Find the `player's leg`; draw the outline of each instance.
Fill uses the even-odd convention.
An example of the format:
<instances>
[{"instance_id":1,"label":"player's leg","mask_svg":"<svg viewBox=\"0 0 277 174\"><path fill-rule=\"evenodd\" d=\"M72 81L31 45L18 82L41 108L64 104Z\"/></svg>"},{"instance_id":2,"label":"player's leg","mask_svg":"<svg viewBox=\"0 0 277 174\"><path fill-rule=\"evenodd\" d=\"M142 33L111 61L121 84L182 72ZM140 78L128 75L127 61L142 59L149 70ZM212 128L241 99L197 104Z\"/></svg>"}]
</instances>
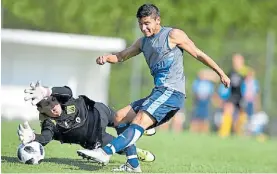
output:
<instances>
[{"instance_id":1,"label":"player's leg","mask_svg":"<svg viewBox=\"0 0 277 174\"><path fill-rule=\"evenodd\" d=\"M207 113L205 112L209 112L207 110L207 105L200 101L202 100L197 100L199 101L195 102L195 106L194 110L193 115L191 126L191 131L197 133L201 133L203 122L203 118Z\"/></svg>"},{"instance_id":2,"label":"player's leg","mask_svg":"<svg viewBox=\"0 0 277 174\"><path fill-rule=\"evenodd\" d=\"M117 111L114 118L114 127L117 127L118 125L127 124L131 123L134 119L136 115L139 110L141 105L145 100L145 98L138 100L123 108ZM155 134L156 132L155 128L150 129L146 130L145 129L144 135L149 136L151 136Z\"/></svg>"},{"instance_id":3,"label":"player's leg","mask_svg":"<svg viewBox=\"0 0 277 174\"><path fill-rule=\"evenodd\" d=\"M133 119L136 114L135 112L130 105L122 109L115 113L114 111L107 106L101 103L96 103L96 106L95 106L98 110L100 114L102 131L102 147L104 147L115 139L115 137L111 135L106 132L106 126L113 127L116 129L118 135L120 135L129 125L129 124ZM116 151L117 154L126 155L126 156L128 160L127 161L134 170L138 167L139 164L137 155L137 151L135 145L133 145L128 147L117 152ZM120 122L122 123L124 124L120 124Z\"/></svg>"},{"instance_id":4,"label":"player's leg","mask_svg":"<svg viewBox=\"0 0 277 174\"><path fill-rule=\"evenodd\" d=\"M209 105L205 105L207 106L203 107L202 116L201 114L200 121L200 133L208 133L209 131Z\"/></svg>"},{"instance_id":5,"label":"player's leg","mask_svg":"<svg viewBox=\"0 0 277 174\"><path fill-rule=\"evenodd\" d=\"M218 132L219 136L224 137L226 137L230 135L232 127L233 119L234 107L233 103L229 102L226 102L223 107L223 111L221 124L220 124Z\"/></svg>"},{"instance_id":6,"label":"player's leg","mask_svg":"<svg viewBox=\"0 0 277 174\"><path fill-rule=\"evenodd\" d=\"M185 116L184 111L180 110L180 111L176 113L172 120L172 130L175 132L182 132L183 130L183 125L185 120Z\"/></svg>"},{"instance_id":7,"label":"player's leg","mask_svg":"<svg viewBox=\"0 0 277 174\"><path fill-rule=\"evenodd\" d=\"M184 102L184 96L182 93L166 88L155 88L151 95L148 99L144 101L140 110L133 121L131 125L121 134L109 144L102 149L98 149L89 154L93 159L104 164L108 163L110 158L113 154L134 144L140 138L144 131L146 129L153 125L159 125L169 120L182 106ZM171 117L165 117L170 116Z\"/></svg>"},{"instance_id":8,"label":"player's leg","mask_svg":"<svg viewBox=\"0 0 277 174\"><path fill-rule=\"evenodd\" d=\"M132 114L138 111L139 107L144 100L139 100L124 108L118 111L117 114L112 115L113 119L109 119L113 121L111 122L110 122L109 126L116 128L118 134L123 131L129 126L128 122L130 122L133 118ZM138 164L138 159L136 155L136 149L135 145L131 146L131 145L125 149L121 149L116 152L119 152L125 150L128 159L128 155L130 159L130 160L134 167L135 165L136 167L136 160ZM91 153L93 153L92 151L86 150L80 150L77 152L83 155L81 156L86 156L91 159ZM109 162L109 158L105 158L105 159L101 161L97 161L102 163L104 164ZM145 153L148 155L153 156L155 156L150 153ZM153 157L151 157L150 160L152 158L152 162L154 160ZM132 157L136 157L136 158L131 160ZM123 123L123 124L119 124L121 123ZM111 142L110 140L109 143Z\"/></svg>"},{"instance_id":9,"label":"player's leg","mask_svg":"<svg viewBox=\"0 0 277 174\"><path fill-rule=\"evenodd\" d=\"M152 153L150 151L138 148L136 148L136 150L138 153L138 158L140 161L147 162L153 162L155 159L155 155ZM102 132L102 147L106 146L109 143L114 139L117 138L112 135L106 132ZM117 152L117 154L122 155L128 155L127 150L128 152L127 148L121 151ZM118 131L116 128L118 134L120 134L120 130L121 132L121 133L128 127L127 125L124 129L124 127L120 127Z\"/></svg>"},{"instance_id":10,"label":"player's leg","mask_svg":"<svg viewBox=\"0 0 277 174\"><path fill-rule=\"evenodd\" d=\"M197 101L195 104L195 108L193 109L192 116L190 124L190 132L197 133L198 133L200 129L200 125L199 125L200 120L199 120L201 116L202 112L202 110L201 105L200 107Z\"/></svg>"},{"instance_id":11,"label":"player's leg","mask_svg":"<svg viewBox=\"0 0 277 174\"><path fill-rule=\"evenodd\" d=\"M160 125L164 123L170 119L180 109L184 102L184 98L183 94L176 92L177 94L174 93L174 90L167 89L161 88L163 89L158 89L146 100L141 104L141 109L136 116L132 123L121 135L108 145L103 148L105 152L109 155L113 154L117 151L121 149L129 146L133 144L140 138L144 131L146 129L153 125ZM170 118L165 116L170 115Z\"/></svg>"},{"instance_id":12,"label":"player's leg","mask_svg":"<svg viewBox=\"0 0 277 174\"><path fill-rule=\"evenodd\" d=\"M131 123L134 118L135 118L136 114L136 113L133 108L131 103L131 105L129 105L117 111L114 117L114 126L116 127L123 124L127 124ZM137 105L137 103L132 104L135 105Z\"/></svg>"},{"instance_id":13,"label":"player's leg","mask_svg":"<svg viewBox=\"0 0 277 174\"><path fill-rule=\"evenodd\" d=\"M234 128L234 132L238 135L242 135L244 131L244 128L247 122L247 115L243 108L239 105L237 105L238 114L235 124Z\"/></svg>"}]
</instances>

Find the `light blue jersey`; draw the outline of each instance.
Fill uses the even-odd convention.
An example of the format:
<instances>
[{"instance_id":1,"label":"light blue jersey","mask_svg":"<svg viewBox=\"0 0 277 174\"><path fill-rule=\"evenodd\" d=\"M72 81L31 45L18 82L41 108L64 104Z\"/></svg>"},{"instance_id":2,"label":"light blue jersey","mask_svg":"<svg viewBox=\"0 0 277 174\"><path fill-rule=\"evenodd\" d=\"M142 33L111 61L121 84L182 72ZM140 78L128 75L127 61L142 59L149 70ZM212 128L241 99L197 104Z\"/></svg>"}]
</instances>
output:
<instances>
[{"instance_id":1,"label":"light blue jersey","mask_svg":"<svg viewBox=\"0 0 277 174\"><path fill-rule=\"evenodd\" d=\"M183 62L183 50L178 47L170 48L168 40L169 34L172 28L166 27L162 27L159 33L155 34L154 36L148 37L144 37L142 40L141 49L144 55L151 72L151 74L154 78L154 83L156 87L167 87L175 90L185 94L185 82Z\"/></svg>"},{"instance_id":2,"label":"light blue jersey","mask_svg":"<svg viewBox=\"0 0 277 174\"><path fill-rule=\"evenodd\" d=\"M173 29L166 27L162 27L160 32L150 37L144 37L142 41L140 49L141 49L144 55L151 72L151 74L154 78L154 82L155 86L152 91L150 95L142 99L132 102L131 105L132 109L137 113L141 110L147 113L153 117L157 121L152 127L160 125L166 122L172 118L180 109L184 107L185 93L185 81L183 67L183 52L180 48L176 47L172 49L169 46L168 40L169 32Z\"/></svg>"}]
</instances>

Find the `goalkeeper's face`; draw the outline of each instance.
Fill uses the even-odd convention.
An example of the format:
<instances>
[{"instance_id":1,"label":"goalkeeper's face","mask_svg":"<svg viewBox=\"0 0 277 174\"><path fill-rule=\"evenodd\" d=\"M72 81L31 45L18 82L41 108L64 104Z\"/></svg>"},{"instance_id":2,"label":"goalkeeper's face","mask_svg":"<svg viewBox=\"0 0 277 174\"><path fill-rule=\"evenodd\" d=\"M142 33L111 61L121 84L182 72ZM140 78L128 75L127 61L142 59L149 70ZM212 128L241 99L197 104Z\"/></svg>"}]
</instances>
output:
<instances>
[{"instance_id":1,"label":"goalkeeper's face","mask_svg":"<svg viewBox=\"0 0 277 174\"><path fill-rule=\"evenodd\" d=\"M39 102L38 108L39 112L44 114L50 117L59 117L61 115L62 111L61 105L60 104L55 97L49 96L51 97L48 97Z\"/></svg>"}]
</instances>

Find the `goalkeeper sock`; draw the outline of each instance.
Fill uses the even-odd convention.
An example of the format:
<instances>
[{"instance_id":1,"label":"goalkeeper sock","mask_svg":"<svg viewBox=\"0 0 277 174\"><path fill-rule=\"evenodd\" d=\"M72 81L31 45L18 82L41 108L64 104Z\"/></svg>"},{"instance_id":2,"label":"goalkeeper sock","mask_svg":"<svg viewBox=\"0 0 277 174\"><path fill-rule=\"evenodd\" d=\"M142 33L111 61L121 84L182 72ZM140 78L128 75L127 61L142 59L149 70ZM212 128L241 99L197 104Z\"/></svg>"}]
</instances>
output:
<instances>
[{"instance_id":1,"label":"goalkeeper sock","mask_svg":"<svg viewBox=\"0 0 277 174\"><path fill-rule=\"evenodd\" d=\"M109 144L108 144L102 149L109 155L111 155L134 144L142 135L144 131L144 129L140 126L136 124L131 124L126 130L115 139Z\"/></svg>"}]
</instances>

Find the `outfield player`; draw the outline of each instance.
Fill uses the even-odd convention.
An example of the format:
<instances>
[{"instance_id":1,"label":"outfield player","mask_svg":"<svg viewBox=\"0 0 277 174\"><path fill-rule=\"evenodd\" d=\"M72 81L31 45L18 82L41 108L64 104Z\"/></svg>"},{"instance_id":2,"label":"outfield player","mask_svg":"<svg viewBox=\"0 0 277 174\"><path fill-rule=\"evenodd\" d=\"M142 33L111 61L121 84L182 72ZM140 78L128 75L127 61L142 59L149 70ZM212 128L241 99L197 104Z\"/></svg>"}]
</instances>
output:
<instances>
[{"instance_id":1,"label":"outfield player","mask_svg":"<svg viewBox=\"0 0 277 174\"><path fill-rule=\"evenodd\" d=\"M30 84L31 88L25 90L27 96L24 100L32 100L32 103L37 106L40 116L39 116L41 123L41 134L35 134L26 121L23 125L19 125L18 134L21 141L25 144L32 141L37 141L44 146L53 140L57 140L63 143L70 143L78 144L87 149L93 149L99 147L103 147L113 140L113 136L106 132L106 127L112 127L116 129L117 133L120 133L126 129L128 125L114 126L114 120L115 112L109 107L102 103L96 102L83 95L76 99L72 97L72 92L70 88L66 86L62 87L54 87L50 88L44 87L37 83L36 85ZM155 160L155 156L151 152L140 149L137 149L139 157L142 161L150 162ZM119 152L119 154L123 154L124 150Z\"/></svg>"},{"instance_id":2,"label":"outfield player","mask_svg":"<svg viewBox=\"0 0 277 174\"><path fill-rule=\"evenodd\" d=\"M198 77L193 83L194 104L194 109L191 124L190 130L193 132L203 133L207 133L209 130L209 118L210 110L209 112L211 100L212 96L213 98L214 90L214 85L212 81L207 79L200 73L199 73Z\"/></svg>"},{"instance_id":3,"label":"outfield player","mask_svg":"<svg viewBox=\"0 0 277 174\"><path fill-rule=\"evenodd\" d=\"M196 47L194 44L182 30L161 26L161 21L159 9L154 4L145 4L138 8L136 16L138 20L139 26L144 36L135 41L134 44L120 52L113 54L101 56L95 61L101 65L107 63L116 63L125 61L141 53L143 53L152 75L154 79L155 86L150 95L145 98L136 101L118 111L116 117L116 124L124 122L131 122L131 124L126 130L110 143L104 147L93 150L78 150L78 153L107 165L110 159L113 154L123 149L128 148L134 149L135 142L139 139L146 129L158 126L166 122L183 106L185 97L185 83L183 61L183 49L195 58L213 69L220 77L222 83L229 88L230 80L220 67L208 56ZM127 163L122 165L113 171L142 172L134 150L133 153L127 154Z\"/></svg>"}]
</instances>

